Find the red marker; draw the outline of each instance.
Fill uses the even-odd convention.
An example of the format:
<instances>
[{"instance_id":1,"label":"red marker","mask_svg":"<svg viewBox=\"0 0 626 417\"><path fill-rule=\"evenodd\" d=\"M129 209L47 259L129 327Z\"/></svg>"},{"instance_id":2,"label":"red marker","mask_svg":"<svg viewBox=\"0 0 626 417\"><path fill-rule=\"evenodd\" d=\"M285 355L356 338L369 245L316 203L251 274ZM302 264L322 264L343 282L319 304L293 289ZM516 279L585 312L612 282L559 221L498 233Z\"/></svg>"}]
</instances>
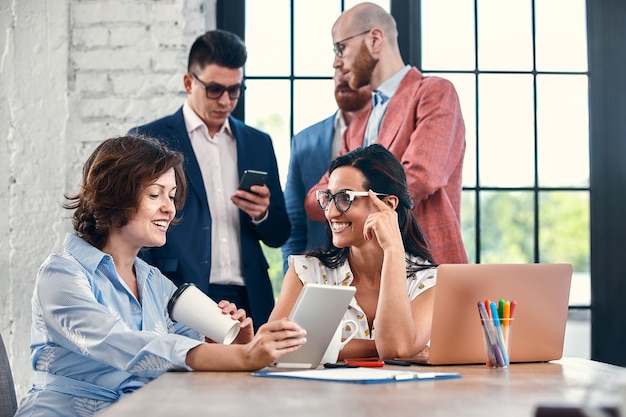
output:
<instances>
[{"instance_id":1,"label":"red marker","mask_svg":"<svg viewBox=\"0 0 626 417\"><path fill-rule=\"evenodd\" d=\"M514 312L516 308L517 304L515 300L511 300L510 305L510 318L514 318Z\"/></svg>"}]
</instances>

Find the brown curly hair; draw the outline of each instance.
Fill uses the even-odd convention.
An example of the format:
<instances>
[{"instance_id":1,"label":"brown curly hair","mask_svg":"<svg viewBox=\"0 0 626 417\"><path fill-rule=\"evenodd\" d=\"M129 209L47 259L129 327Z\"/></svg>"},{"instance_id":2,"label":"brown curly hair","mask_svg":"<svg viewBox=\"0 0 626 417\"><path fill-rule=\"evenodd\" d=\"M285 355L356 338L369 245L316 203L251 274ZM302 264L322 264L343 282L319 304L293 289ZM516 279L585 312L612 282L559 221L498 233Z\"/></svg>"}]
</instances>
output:
<instances>
[{"instance_id":1,"label":"brown curly hair","mask_svg":"<svg viewBox=\"0 0 626 417\"><path fill-rule=\"evenodd\" d=\"M94 150L83 167L81 188L76 195L64 195L68 202L62 205L65 209L75 210L72 219L74 228L78 235L95 247L101 249L105 245L110 229L123 227L136 214L142 190L170 169L174 169L177 187L175 198L175 206L177 210L181 209L185 200L187 186L183 168L184 157L181 153L169 149L154 138L142 136L121 136L105 140Z\"/></svg>"}]
</instances>

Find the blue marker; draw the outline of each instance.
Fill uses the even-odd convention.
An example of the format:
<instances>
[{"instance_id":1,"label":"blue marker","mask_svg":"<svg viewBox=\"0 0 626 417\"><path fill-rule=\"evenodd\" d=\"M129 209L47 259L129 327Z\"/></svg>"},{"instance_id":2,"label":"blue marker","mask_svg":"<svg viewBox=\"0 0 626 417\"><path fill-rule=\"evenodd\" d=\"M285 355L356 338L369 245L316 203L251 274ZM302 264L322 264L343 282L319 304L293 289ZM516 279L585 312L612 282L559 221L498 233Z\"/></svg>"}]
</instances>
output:
<instances>
[{"instance_id":1,"label":"blue marker","mask_svg":"<svg viewBox=\"0 0 626 417\"><path fill-rule=\"evenodd\" d=\"M506 345L504 342L504 338L502 330L500 323L498 312L495 302L490 302L490 308L492 315L492 319L494 324L497 331L498 339L498 344L502 353L504 359L505 365L509 365L509 360L508 355L506 349Z\"/></svg>"}]
</instances>

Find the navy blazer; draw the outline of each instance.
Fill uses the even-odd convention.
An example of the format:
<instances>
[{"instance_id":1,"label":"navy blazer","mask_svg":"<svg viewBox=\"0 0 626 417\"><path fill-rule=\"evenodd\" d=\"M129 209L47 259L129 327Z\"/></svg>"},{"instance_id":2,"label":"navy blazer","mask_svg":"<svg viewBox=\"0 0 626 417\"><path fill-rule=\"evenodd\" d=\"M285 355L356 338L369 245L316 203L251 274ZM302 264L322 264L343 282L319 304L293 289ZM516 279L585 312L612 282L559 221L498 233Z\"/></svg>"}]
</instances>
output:
<instances>
[{"instance_id":1,"label":"navy blazer","mask_svg":"<svg viewBox=\"0 0 626 417\"><path fill-rule=\"evenodd\" d=\"M171 225L167 233L167 241L165 246L143 250L141 256L156 267L177 285L187 282L193 283L204 292L208 293L211 264L211 244L212 222L202 175L187 132L181 107L176 113L131 130L130 134L141 134L159 139L170 148L182 152L185 157L185 171L188 187L187 199L182 210L177 212L177 217L183 218L180 223ZM246 125L231 116L229 122L236 141L238 170L240 179L245 169L267 171L266 183L271 193L268 218L259 224L253 224L249 215L240 210L241 263L250 305L248 315L253 317L255 328L266 322L274 306L274 297L268 273L269 266L261 248L260 241L271 247L280 247L289 237L290 225L285 206L284 198L280 183L277 164L272 142L269 135Z\"/></svg>"},{"instance_id":2,"label":"navy blazer","mask_svg":"<svg viewBox=\"0 0 626 417\"><path fill-rule=\"evenodd\" d=\"M335 114L303 130L292 138L291 147L291 153L285 193L285 198L287 210L291 224L291 232L289 238L282 248L283 258L283 271L286 272L288 255L299 254L320 247L326 247L328 240L326 229L326 224L312 220L306 215L304 204L305 196L310 189L317 184L327 171L331 161L336 155L331 155L333 137L335 129Z\"/></svg>"}]
</instances>

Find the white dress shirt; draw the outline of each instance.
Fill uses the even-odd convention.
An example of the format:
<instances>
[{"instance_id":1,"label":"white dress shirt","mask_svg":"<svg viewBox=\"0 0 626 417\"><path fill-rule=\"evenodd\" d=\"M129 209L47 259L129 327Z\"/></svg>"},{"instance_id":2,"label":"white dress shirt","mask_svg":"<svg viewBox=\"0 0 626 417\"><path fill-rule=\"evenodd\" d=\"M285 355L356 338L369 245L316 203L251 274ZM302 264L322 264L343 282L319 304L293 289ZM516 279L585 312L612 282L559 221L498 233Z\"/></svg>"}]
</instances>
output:
<instances>
[{"instance_id":1,"label":"white dress shirt","mask_svg":"<svg viewBox=\"0 0 626 417\"><path fill-rule=\"evenodd\" d=\"M211 261L210 284L237 285L245 285L241 265L241 253L239 208L233 204L230 198L237 188L239 182L237 164L237 150L236 143L227 118L222 128L211 138L205 124L191 108L187 101L183 106L183 112L186 128L197 160L199 164L206 193L212 221Z\"/></svg>"},{"instance_id":2,"label":"white dress shirt","mask_svg":"<svg viewBox=\"0 0 626 417\"><path fill-rule=\"evenodd\" d=\"M346 130L347 126L341 110L338 110L335 115L334 124L334 130L333 139L331 147L331 161L336 158L341 148L342 142L342 137Z\"/></svg>"}]
</instances>

